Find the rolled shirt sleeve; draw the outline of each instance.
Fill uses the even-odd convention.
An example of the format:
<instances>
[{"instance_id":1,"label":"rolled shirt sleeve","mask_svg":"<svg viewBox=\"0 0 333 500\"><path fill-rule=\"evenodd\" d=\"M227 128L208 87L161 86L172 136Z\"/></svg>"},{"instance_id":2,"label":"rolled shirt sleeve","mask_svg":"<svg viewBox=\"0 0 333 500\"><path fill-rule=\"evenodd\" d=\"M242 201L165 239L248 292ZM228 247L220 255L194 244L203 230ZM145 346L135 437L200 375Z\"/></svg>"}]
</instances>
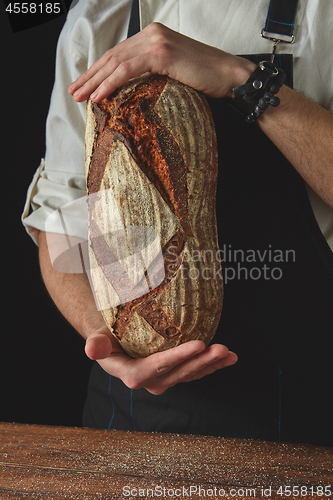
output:
<instances>
[{"instance_id":1,"label":"rolled shirt sleeve","mask_svg":"<svg viewBox=\"0 0 333 500\"><path fill-rule=\"evenodd\" d=\"M48 218L52 213L69 204L73 208L70 219L70 225L65 227L71 236L87 239L87 211L81 208L85 205L80 202L76 205L74 201L79 200L86 196L85 164L85 102L77 104L67 91L67 87L110 48L126 37L131 5L131 0L100 2L79 1L69 12L66 22L59 37L57 47L55 80L46 125L46 151L28 189L25 206L22 215L22 221L29 235L36 241L36 230L48 231L63 234L65 230L56 217Z\"/></svg>"}]
</instances>

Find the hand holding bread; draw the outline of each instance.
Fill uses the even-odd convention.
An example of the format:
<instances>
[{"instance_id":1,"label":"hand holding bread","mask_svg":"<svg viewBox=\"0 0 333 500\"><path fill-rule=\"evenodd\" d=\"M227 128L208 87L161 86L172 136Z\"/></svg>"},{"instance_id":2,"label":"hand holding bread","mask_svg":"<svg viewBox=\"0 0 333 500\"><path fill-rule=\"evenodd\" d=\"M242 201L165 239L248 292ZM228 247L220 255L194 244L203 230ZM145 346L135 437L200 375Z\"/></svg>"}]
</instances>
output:
<instances>
[{"instance_id":1,"label":"hand holding bread","mask_svg":"<svg viewBox=\"0 0 333 500\"><path fill-rule=\"evenodd\" d=\"M94 355L103 355L102 359L97 359L100 366L108 373L122 380L125 385L134 390L144 388L152 394L159 395L176 384L199 379L216 371L234 364L238 357L225 346L220 344L214 344L207 347L202 341L194 340L162 352L155 353L148 357L136 359L129 356L123 351L106 327L92 332L86 343L86 352L89 357L96 359Z\"/></svg>"},{"instance_id":2,"label":"hand holding bread","mask_svg":"<svg viewBox=\"0 0 333 500\"><path fill-rule=\"evenodd\" d=\"M67 89L76 101L81 102L91 97L94 102L99 102L130 79L137 77L147 72L168 76L200 91L211 97L233 97L232 89L237 86L243 84L254 70L255 65L246 59L238 57L190 38L168 28L160 23L154 22L135 35L125 40L109 50L73 83Z\"/></svg>"}]
</instances>

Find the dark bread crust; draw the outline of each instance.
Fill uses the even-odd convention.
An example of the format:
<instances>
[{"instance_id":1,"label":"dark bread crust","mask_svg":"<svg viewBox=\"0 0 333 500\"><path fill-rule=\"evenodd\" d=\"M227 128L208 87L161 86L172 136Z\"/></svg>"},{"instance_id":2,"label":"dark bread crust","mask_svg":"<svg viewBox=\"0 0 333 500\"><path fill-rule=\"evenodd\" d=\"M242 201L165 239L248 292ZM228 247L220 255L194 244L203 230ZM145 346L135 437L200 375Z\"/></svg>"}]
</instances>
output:
<instances>
[{"instance_id":1,"label":"dark bread crust","mask_svg":"<svg viewBox=\"0 0 333 500\"><path fill-rule=\"evenodd\" d=\"M159 116L154 110L155 105L166 85L168 78L155 75L140 83L129 93L115 92L98 104L93 104L93 112L95 113L98 137L87 179L88 193L98 192L101 183L113 140L119 140L125 144L134 159L148 178L156 187L170 208L179 217L188 231L187 218L187 202L188 198L186 176L187 171L181 150L172 133L163 123Z\"/></svg>"}]
</instances>

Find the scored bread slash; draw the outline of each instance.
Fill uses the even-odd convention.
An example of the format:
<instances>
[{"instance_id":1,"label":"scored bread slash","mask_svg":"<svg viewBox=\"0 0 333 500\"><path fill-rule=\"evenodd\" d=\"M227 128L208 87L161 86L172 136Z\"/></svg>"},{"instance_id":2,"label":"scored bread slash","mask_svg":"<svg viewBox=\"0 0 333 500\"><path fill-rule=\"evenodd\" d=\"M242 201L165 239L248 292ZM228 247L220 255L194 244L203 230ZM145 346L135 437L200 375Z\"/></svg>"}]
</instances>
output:
<instances>
[{"instance_id":1,"label":"scored bread slash","mask_svg":"<svg viewBox=\"0 0 333 500\"><path fill-rule=\"evenodd\" d=\"M189 87L166 76L146 75L129 81L100 103L87 102L86 147L86 170L89 222L89 252L91 279L97 303L108 327L126 352L133 357L144 357L194 339L202 340L208 345L214 336L222 312L223 287L219 254L215 208L217 180L217 148L214 123L205 96Z\"/></svg>"}]
</instances>

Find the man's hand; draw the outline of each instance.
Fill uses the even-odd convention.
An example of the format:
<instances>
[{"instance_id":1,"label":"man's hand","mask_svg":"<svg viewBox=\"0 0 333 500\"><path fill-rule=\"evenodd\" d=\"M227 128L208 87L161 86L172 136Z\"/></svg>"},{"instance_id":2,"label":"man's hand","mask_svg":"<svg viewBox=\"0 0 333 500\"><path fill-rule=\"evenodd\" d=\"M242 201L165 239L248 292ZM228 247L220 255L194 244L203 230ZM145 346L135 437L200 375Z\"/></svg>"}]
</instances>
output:
<instances>
[{"instance_id":1,"label":"man's hand","mask_svg":"<svg viewBox=\"0 0 333 500\"><path fill-rule=\"evenodd\" d=\"M245 59L227 53L214 47L209 46L174 31L159 23L152 23L140 32L125 40L109 50L72 84L68 87L68 91L76 101L81 102L85 100L90 96L93 101L98 102L106 97L117 88L132 78L137 77L147 72L168 76L192 87L212 97L232 97L232 89L236 86L243 84L254 70L255 65Z\"/></svg>"},{"instance_id":2,"label":"man's hand","mask_svg":"<svg viewBox=\"0 0 333 500\"><path fill-rule=\"evenodd\" d=\"M189 38L158 23L152 23L140 32L109 50L72 84L67 89L76 101L81 102L91 97L93 101L98 102L106 97L118 87L132 78L147 72L167 75L202 92L211 97L233 97L233 88L245 83L256 67L252 62ZM333 145L333 114L284 85L278 94L282 104L276 108L269 108L257 121L259 126L290 162L310 186L333 209L333 171L332 167Z\"/></svg>"},{"instance_id":3,"label":"man's hand","mask_svg":"<svg viewBox=\"0 0 333 500\"><path fill-rule=\"evenodd\" d=\"M91 359L95 359L106 372L122 380L126 386L132 389L144 388L151 393L157 395L161 394L167 389L181 382L186 382L201 378L217 370L235 364L238 357L221 344L215 344L206 348L204 343L200 341L191 341L169 350L151 355L147 358L135 359L127 355L122 349L105 326L87 336L85 352Z\"/></svg>"},{"instance_id":4,"label":"man's hand","mask_svg":"<svg viewBox=\"0 0 333 500\"><path fill-rule=\"evenodd\" d=\"M42 275L46 286L54 302L64 316L86 341L85 351L88 357L97 361L106 372L121 379L131 389L145 388L153 394L161 394L168 388L180 382L185 382L201 378L217 370L233 364L237 361L237 356L222 345L218 344L212 345L206 348L202 341L192 341L166 351L154 354L146 358L135 359L127 355L120 346L107 327L101 314L97 309L88 278L86 274L66 274L53 269L50 259L47 244L46 234L40 231L38 237L40 264Z\"/></svg>"}]
</instances>

